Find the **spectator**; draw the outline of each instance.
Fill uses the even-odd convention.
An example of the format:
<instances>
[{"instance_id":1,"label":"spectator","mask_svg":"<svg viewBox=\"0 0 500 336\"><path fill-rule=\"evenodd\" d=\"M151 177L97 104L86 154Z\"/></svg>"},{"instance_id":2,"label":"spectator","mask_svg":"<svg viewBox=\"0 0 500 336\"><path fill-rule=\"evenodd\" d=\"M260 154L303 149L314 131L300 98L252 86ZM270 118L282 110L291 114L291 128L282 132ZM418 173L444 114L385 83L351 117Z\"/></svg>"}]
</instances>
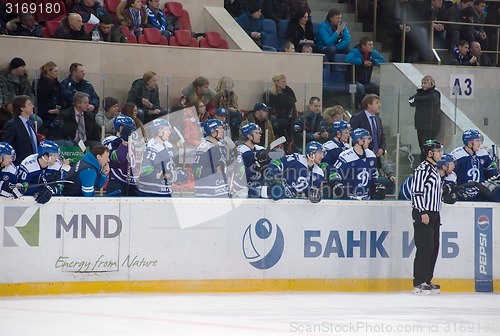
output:
<instances>
[{"instance_id":1,"label":"spectator","mask_svg":"<svg viewBox=\"0 0 500 336\"><path fill-rule=\"evenodd\" d=\"M264 18L262 15L262 8L259 2L254 2L249 5L249 11L244 13L238 17L236 21L257 45L261 50L266 51L276 51L275 47L264 45L265 34L264 29Z\"/></svg>"},{"instance_id":2,"label":"spectator","mask_svg":"<svg viewBox=\"0 0 500 336\"><path fill-rule=\"evenodd\" d=\"M181 94L180 103L187 107L191 106L192 102L199 100L203 102L205 106L210 118L213 118L215 115L215 103L214 99L217 93L209 87L209 82L207 78L201 76L198 77L191 83L182 89Z\"/></svg>"},{"instance_id":3,"label":"spectator","mask_svg":"<svg viewBox=\"0 0 500 336\"><path fill-rule=\"evenodd\" d=\"M16 152L16 158L13 163L17 166L29 155L37 153L38 140L36 134L32 121L30 121L30 116L33 115L34 106L29 96L25 95L18 95L12 101L12 105L14 117L5 123L3 130L3 140L11 145Z\"/></svg>"},{"instance_id":4,"label":"spectator","mask_svg":"<svg viewBox=\"0 0 500 336\"><path fill-rule=\"evenodd\" d=\"M289 20L286 31L286 37L294 44L296 52L301 52L305 44L314 45L315 36L314 35L312 22L309 19L309 13L303 8L297 11L296 11L294 16Z\"/></svg>"},{"instance_id":5,"label":"spectator","mask_svg":"<svg viewBox=\"0 0 500 336\"><path fill-rule=\"evenodd\" d=\"M96 189L102 188L107 181L110 170L109 163L109 157L110 151L108 147L101 145L96 145L88 152L83 156L79 163L72 168L68 174L67 180L74 182L72 184L68 183L63 190L63 196L82 196L89 197L94 196Z\"/></svg>"},{"instance_id":6,"label":"spectator","mask_svg":"<svg viewBox=\"0 0 500 336\"><path fill-rule=\"evenodd\" d=\"M264 103L272 109L272 111L270 119L273 126L276 137L286 136L288 142L292 141L292 134L291 129L293 120L297 119L296 98L295 93L287 84L286 76L282 74L277 74L272 79L272 85L270 90L264 93L263 98Z\"/></svg>"},{"instance_id":7,"label":"spectator","mask_svg":"<svg viewBox=\"0 0 500 336\"><path fill-rule=\"evenodd\" d=\"M58 67L54 62L49 61L40 68L40 77L36 84L36 102L38 115L43 121L43 127L40 132L50 139L55 139L59 137L61 131L60 126L57 121L57 117L61 110L63 103L61 85L58 79Z\"/></svg>"},{"instance_id":8,"label":"spectator","mask_svg":"<svg viewBox=\"0 0 500 336\"><path fill-rule=\"evenodd\" d=\"M459 39L464 39L470 43L471 35L470 37L464 36L464 32L466 32L468 28L462 28L467 26L452 24L446 24L445 28L446 30L446 38L448 43L449 49L453 49L456 46ZM463 17L462 12L465 8L472 7L474 0L462 0L456 4L450 7L445 13L445 21L456 22L461 22Z\"/></svg>"},{"instance_id":9,"label":"spectator","mask_svg":"<svg viewBox=\"0 0 500 336\"><path fill-rule=\"evenodd\" d=\"M306 54L312 54L313 52L313 46L309 44L304 44L303 46L302 44L302 49L301 53Z\"/></svg>"},{"instance_id":10,"label":"spectator","mask_svg":"<svg viewBox=\"0 0 500 336\"><path fill-rule=\"evenodd\" d=\"M479 41L475 41L471 43L470 48L470 54L475 57L476 57L476 62L472 65L483 66L493 66L493 65L488 55L482 53L481 45Z\"/></svg>"},{"instance_id":11,"label":"spectator","mask_svg":"<svg viewBox=\"0 0 500 336\"><path fill-rule=\"evenodd\" d=\"M10 93L14 96L23 95L29 96L31 101L35 101L34 97L28 77L26 71L26 64L24 60L20 58L16 57L10 61L8 68L1 70L0 75L0 92L5 95L6 93Z\"/></svg>"},{"instance_id":12,"label":"spectator","mask_svg":"<svg viewBox=\"0 0 500 336\"><path fill-rule=\"evenodd\" d=\"M435 80L430 76L424 76L421 81L422 87L418 89L416 94L410 97L409 102L410 106L415 107L415 112L414 123L421 152L420 162L423 162L427 156L423 146L428 139L435 139L440 128L441 122L441 104L440 100L441 94L435 87Z\"/></svg>"},{"instance_id":13,"label":"spectator","mask_svg":"<svg viewBox=\"0 0 500 336\"><path fill-rule=\"evenodd\" d=\"M100 136L99 129L96 124L94 118L94 114L89 112L89 94L82 92L78 92L74 94L73 101L73 106L62 111L58 116L63 131L61 140L55 141L62 146L70 146L77 145L81 140L87 146L93 147L94 146L100 144Z\"/></svg>"},{"instance_id":14,"label":"spectator","mask_svg":"<svg viewBox=\"0 0 500 336\"><path fill-rule=\"evenodd\" d=\"M104 110L100 110L95 117L95 123L100 129L104 128L104 132L105 136L115 135L114 122L115 117L120 114L118 102L117 98L111 97L105 97L103 102L103 106Z\"/></svg>"},{"instance_id":15,"label":"spectator","mask_svg":"<svg viewBox=\"0 0 500 336\"><path fill-rule=\"evenodd\" d=\"M284 53L294 53L296 52L295 47L293 43L289 41L288 41L286 42L285 42L282 48Z\"/></svg>"},{"instance_id":16,"label":"spectator","mask_svg":"<svg viewBox=\"0 0 500 336\"><path fill-rule=\"evenodd\" d=\"M127 116L132 118L136 126L136 129L139 130L143 139L146 139L146 132L144 126L142 122L138 117L138 111L137 106L133 103L128 102L124 104L122 111L123 114Z\"/></svg>"},{"instance_id":17,"label":"spectator","mask_svg":"<svg viewBox=\"0 0 500 336\"><path fill-rule=\"evenodd\" d=\"M305 140L306 144L310 141L316 141L323 144L328 141L330 137L328 131L324 126L323 119L321 112L321 101L319 97L311 97L306 111L295 120L293 131L294 133L294 144L293 149L295 153L302 153L303 146L305 146L303 135L304 130L306 133Z\"/></svg>"},{"instance_id":18,"label":"spectator","mask_svg":"<svg viewBox=\"0 0 500 336\"><path fill-rule=\"evenodd\" d=\"M334 122L339 120L343 120L347 122L349 122L350 118L350 116L347 111L346 113L343 108L343 107L339 105L336 105L325 109L322 114L323 118L323 124L326 130L331 130L331 128ZM331 135L334 136L334 134Z\"/></svg>"},{"instance_id":19,"label":"spectator","mask_svg":"<svg viewBox=\"0 0 500 336\"><path fill-rule=\"evenodd\" d=\"M128 93L127 102L134 103L138 108L138 117L144 124L152 120L165 115L168 113L168 109L160 107L159 88L157 81L157 76L155 72L151 71L148 71L143 74L143 77L134 81Z\"/></svg>"},{"instance_id":20,"label":"spectator","mask_svg":"<svg viewBox=\"0 0 500 336\"><path fill-rule=\"evenodd\" d=\"M84 23L90 23L95 24L99 23L103 15L108 14L106 9L96 0L77 0L71 8L70 7L69 13L79 13Z\"/></svg>"},{"instance_id":21,"label":"spectator","mask_svg":"<svg viewBox=\"0 0 500 336\"><path fill-rule=\"evenodd\" d=\"M79 63L72 63L69 69L69 73L68 77L61 82L61 87L63 98L65 108L73 106L73 97L76 92L83 92L89 95L90 104L88 108L88 112L93 112L97 114L100 103L100 99L91 83L85 79L85 71L83 65Z\"/></svg>"},{"instance_id":22,"label":"spectator","mask_svg":"<svg viewBox=\"0 0 500 336\"><path fill-rule=\"evenodd\" d=\"M11 32L8 33L11 35L22 36L39 37L43 37L42 31L42 27L35 21L33 14L29 13L24 13L19 16L19 18L17 22L10 21L7 25L7 29Z\"/></svg>"},{"instance_id":23,"label":"spectator","mask_svg":"<svg viewBox=\"0 0 500 336\"><path fill-rule=\"evenodd\" d=\"M263 14L265 18L273 20L276 24L278 29L280 19L281 20L290 20L290 13L289 0L264 0L263 5Z\"/></svg>"},{"instance_id":24,"label":"spectator","mask_svg":"<svg viewBox=\"0 0 500 336\"><path fill-rule=\"evenodd\" d=\"M61 39L80 40L91 40L86 32L81 16L77 13L71 13L65 18L61 19L61 27L58 28L55 33L55 38Z\"/></svg>"},{"instance_id":25,"label":"spectator","mask_svg":"<svg viewBox=\"0 0 500 336\"><path fill-rule=\"evenodd\" d=\"M238 95L233 91L234 83L232 79L228 77L222 77L219 82L216 88L216 95L214 99L215 105L216 108L223 107L228 111L229 115L228 121L231 129L232 140L237 140L239 131L240 124L242 120L242 115L239 110L238 101Z\"/></svg>"},{"instance_id":26,"label":"spectator","mask_svg":"<svg viewBox=\"0 0 500 336\"><path fill-rule=\"evenodd\" d=\"M224 7L227 11L232 17L236 18L240 16L247 11L248 11L248 5L246 0L224 0Z\"/></svg>"},{"instance_id":27,"label":"spectator","mask_svg":"<svg viewBox=\"0 0 500 336\"><path fill-rule=\"evenodd\" d=\"M386 139L383 127L382 121L379 115L381 108L380 98L376 95L370 94L364 97L362 101L362 107L363 111L359 112L352 116L350 122L352 129L363 128L369 131L373 141L370 143L368 148L372 150L377 158L377 162L379 169L381 166L381 161L380 157L385 154L386 144Z\"/></svg>"},{"instance_id":28,"label":"spectator","mask_svg":"<svg viewBox=\"0 0 500 336\"><path fill-rule=\"evenodd\" d=\"M457 43L456 47L453 48L451 52L454 57L452 64L463 65L469 66L472 65L476 65L477 60L476 56L472 56L469 49L469 44L467 41L463 40L459 40Z\"/></svg>"},{"instance_id":29,"label":"spectator","mask_svg":"<svg viewBox=\"0 0 500 336\"><path fill-rule=\"evenodd\" d=\"M475 0L474 5L475 13L476 15L474 16L475 22L479 24L473 27L474 40L480 43L482 49L489 50L489 40L483 25L485 24L486 20L486 13L485 9L486 5L486 0ZM472 43L471 46L472 48Z\"/></svg>"},{"instance_id":30,"label":"spectator","mask_svg":"<svg viewBox=\"0 0 500 336\"><path fill-rule=\"evenodd\" d=\"M309 7L308 0L289 0L290 14L291 17L294 17L299 10L305 9L308 14L311 14L311 8Z\"/></svg>"},{"instance_id":31,"label":"spectator","mask_svg":"<svg viewBox=\"0 0 500 336\"><path fill-rule=\"evenodd\" d=\"M174 35L174 31L179 29L178 20L172 15L166 15L160 8L160 0L148 0L145 8L148 16L148 22L147 26L156 28L160 30L161 35L165 36L168 40Z\"/></svg>"},{"instance_id":32,"label":"spectator","mask_svg":"<svg viewBox=\"0 0 500 336\"><path fill-rule=\"evenodd\" d=\"M119 26L115 26L113 19L110 15L106 13L100 17L100 23L96 24L93 28L89 35L91 38L94 31L97 31L99 34L99 40L105 42L127 43L128 40L121 28Z\"/></svg>"},{"instance_id":33,"label":"spectator","mask_svg":"<svg viewBox=\"0 0 500 336\"><path fill-rule=\"evenodd\" d=\"M211 118L207 111L206 106L201 100L196 100L194 104L194 106L196 113L197 118L199 122L203 122Z\"/></svg>"},{"instance_id":34,"label":"spectator","mask_svg":"<svg viewBox=\"0 0 500 336\"><path fill-rule=\"evenodd\" d=\"M245 125L251 123L257 124L259 126L263 133L257 144L264 147L266 143L269 144L275 140L275 137L272 125L268 118L269 114L269 108L266 104L262 103L256 103L253 110L248 115L245 120L242 121L240 130L239 134L239 138L241 141L245 141L245 138L242 133L241 129ZM265 137L267 134L267 142Z\"/></svg>"},{"instance_id":35,"label":"spectator","mask_svg":"<svg viewBox=\"0 0 500 336\"><path fill-rule=\"evenodd\" d=\"M184 128L183 132L187 145L197 147L201 144L203 138L201 133L200 122L200 115L196 111L193 113L194 108L183 108L184 116ZM204 103L200 101L195 103L197 107L198 106L203 106L203 112L204 110ZM207 116L208 120L208 116L205 111L203 113Z\"/></svg>"},{"instance_id":36,"label":"spectator","mask_svg":"<svg viewBox=\"0 0 500 336\"><path fill-rule=\"evenodd\" d=\"M351 50L346 57L345 61L355 65L356 100L356 101L359 106L366 93L369 93L378 95L380 90L378 84L371 81L372 73L374 66L378 66L382 63L385 63L385 59L374 49L374 45L371 38L366 36L360 39L360 43Z\"/></svg>"},{"instance_id":37,"label":"spectator","mask_svg":"<svg viewBox=\"0 0 500 336\"><path fill-rule=\"evenodd\" d=\"M334 62L335 56L338 53L346 54L349 50L350 42L351 42L349 30L346 26L346 22L342 22L342 14L338 9L334 8L329 11L324 22L321 23L318 27L316 37L317 47L319 51L326 55L330 62Z\"/></svg>"},{"instance_id":38,"label":"spectator","mask_svg":"<svg viewBox=\"0 0 500 336\"><path fill-rule=\"evenodd\" d=\"M121 25L128 27L132 33L134 33L137 37L142 34L143 28L146 27L148 20L148 15L145 8L140 0L126 0L126 2L122 1L117 8L117 16L120 21Z\"/></svg>"}]
</instances>

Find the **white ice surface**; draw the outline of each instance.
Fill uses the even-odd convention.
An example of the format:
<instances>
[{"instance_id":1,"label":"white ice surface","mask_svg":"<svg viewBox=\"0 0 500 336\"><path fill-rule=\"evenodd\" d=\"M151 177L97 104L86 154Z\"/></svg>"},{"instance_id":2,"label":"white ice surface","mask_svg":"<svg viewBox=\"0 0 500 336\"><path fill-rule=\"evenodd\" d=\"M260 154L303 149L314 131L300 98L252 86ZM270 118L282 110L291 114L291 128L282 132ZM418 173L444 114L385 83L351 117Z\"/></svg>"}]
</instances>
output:
<instances>
[{"instance_id":1,"label":"white ice surface","mask_svg":"<svg viewBox=\"0 0 500 336\"><path fill-rule=\"evenodd\" d=\"M225 336L324 335L500 335L500 295L472 293L464 294L446 293L430 296L418 296L408 293L248 293L242 294L150 294L22 297L0 298L0 336L150 336L154 335L171 336L191 335L200 336Z\"/></svg>"}]
</instances>

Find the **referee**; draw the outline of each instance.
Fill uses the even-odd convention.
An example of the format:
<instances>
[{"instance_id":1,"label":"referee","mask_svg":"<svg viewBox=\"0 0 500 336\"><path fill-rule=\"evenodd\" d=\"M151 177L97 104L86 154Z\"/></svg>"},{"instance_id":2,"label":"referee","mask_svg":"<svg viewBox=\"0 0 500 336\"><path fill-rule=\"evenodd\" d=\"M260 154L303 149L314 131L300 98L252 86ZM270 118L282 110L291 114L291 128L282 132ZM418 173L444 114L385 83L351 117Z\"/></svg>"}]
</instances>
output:
<instances>
[{"instance_id":1,"label":"referee","mask_svg":"<svg viewBox=\"0 0 500 336\"><path fill-rule=\"evenodd\" d=\"M426 159L419 164L415 169L413 176L412 197L412 214L414 230L414 240L416 248L413 276L414 294L428 294L440 292L440 286L431 282L438 254L440 239L440 213L442 197L442 187L441 178L436 165L440 160L443 154L443 146L439 141L433 140L427 140L423 146Z\"/></svg>"}]
</instances>

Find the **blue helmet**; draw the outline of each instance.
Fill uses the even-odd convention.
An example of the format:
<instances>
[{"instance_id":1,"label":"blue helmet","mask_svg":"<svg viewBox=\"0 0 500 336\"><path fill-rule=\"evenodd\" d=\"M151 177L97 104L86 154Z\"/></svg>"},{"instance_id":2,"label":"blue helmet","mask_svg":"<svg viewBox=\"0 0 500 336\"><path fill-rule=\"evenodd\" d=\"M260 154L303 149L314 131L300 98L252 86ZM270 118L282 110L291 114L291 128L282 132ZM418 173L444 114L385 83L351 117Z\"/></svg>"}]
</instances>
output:
<instances>
[{"instance_id":1,"label":"blue helmet","mask_svg":"<svg viewBox=\"0 0 500 336\"><path fill-rule=\"evenodd\" d=\"M243 137L246 139L248 139L248 135L252 135L255 130L257 130L260 132L262 132L261 128L258 125L254 123L249 123L247 124L242 126L241 130L242 132Z\"/></svg>"},{"instance_id":2,"label":"blue helmet","mask_svg":"<svg viewBox=\"0 0 500 336\"><path fill-rule=\"evenodd\" d=\"M46 140L38 144L38 156L42 156L46 154L55 154L59 155L60 151L59 146L54 142L50 140Z\"/></svg>"},{"instance_id":3,"label":"blue helmet","mask_svg":"<svg viewBox=\"0 0 500 336\"><path fill-rule=\"evenodd\" d=\"M204 131L204 135L206 136L210 136L211 135L213 131L217 131L218 127L223 125L222 121L221 121L217 119L207 119L202 125Z\"/></svg>"},{"instance_id":4,"label":"blue helmet","mask_svg":"<svg viewBox=\"0 0 500 336\"><path fill-rule=\"evenodd\" d=\"M0 142L0 155L4 156L5 155L10 155L12 156L12 160L15 160L16 156L15 150L14 149L9 143L5 142Z\"/></svg>"},{"instance_id":5,"label":"blue helmet","mask_svg":"<svg viewBox=\"0 0 500 336\"><path fill-rule=\"evenodd\" d=\"M455 162L455 158L450 153L444 152L442 156L440 161L436 163L437 167L441 167L446 164L447 165L452 162Z\"/></svg>"},{"instance_id":6,"label":"blue helmet","mask_svg":"<svg viewBox=\"0 0 500 336\"><path fill-rule=\"evenodd\" d=\"M305 150L306 155L309 155L314 154L318 151L320 151L324 152L324 149L322 144L316 141L312 141L308 143Z\"/></svg>"},{"instance_id":7,"label":"blue helmet","mask_svg":"<svg viewBox=\"0 0 500 336\"><path fill-rule=\"evenodd\" d=\"M163 128L170 127L170 123L166 119L160 118L156 118L158 119L154 119L151 123L150 121L149 126L153 135L157 135L161 128Z\"/></svg>"},{"instance_id":8,"label":"blue helmet","mask_svg":"<svg viewBox=\"0 0 500 336\"><path fill-rule=\"evenodd\" d=\"M462 138L464 145L467 145L469 141L472 141L476 139L482 139L481 133L477 130L473 130L469 129L470 130L467 130L463 133Z\"/></svg>"},{"instance_id":9,"label":"blue helmet","mask_svg":"<svg viewBox=\"0 0 500 336\"><path fill-rule=\"evenodd\" d=\"M343 120L337 120L339 121L335 121L332 125L332 129L331 127L334 137L337 133L337 131L341 131L349 129L349 130L351 129L351 125L345 121Z\"/></svg>"},{"instance_id":10,"label":"blue helmet","mask_svg":"<svg viewBox=\"0 0 500 336\"><path fill-rule=\"evenodd\" d=\"M352 138L353 143L357 143L358 138L359 139L362 139L366 137L369 137L371 140L371 135L366 129L360 128L358 128L354 130L351 136Z\"/></svg>"},{"instance_id":11,"label":"blue helmet","mask_svg":"<svg viewBox=\"0 0 500 336\"><path fill-rule=\"evenodd\" d=\"M123 126L125 128L131 128L135 129L135 124L134 120L131 117L121 114L114 118L114 126L115 132L116 132L120 131L120 127Z\"/></svg>"}]
</instances>

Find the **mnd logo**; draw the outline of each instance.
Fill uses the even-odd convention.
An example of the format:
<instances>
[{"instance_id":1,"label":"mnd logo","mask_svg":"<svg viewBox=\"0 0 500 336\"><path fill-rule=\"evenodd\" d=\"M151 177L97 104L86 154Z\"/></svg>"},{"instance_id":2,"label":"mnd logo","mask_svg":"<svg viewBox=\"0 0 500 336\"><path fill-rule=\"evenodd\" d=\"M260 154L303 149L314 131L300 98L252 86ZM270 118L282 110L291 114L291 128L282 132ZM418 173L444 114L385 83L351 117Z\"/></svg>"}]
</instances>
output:
<instances>
[{"instance_id":1,"label":"mnd logo","mask_svg":"<svg viewBox=\"0 0 500 336\"><path fill-rule=\"evenodd\" d=\"M39 246L40 224L40 211L38 207L4 207L4 212L3 221L4 225L3 232L3 247L13 247L28 246L35 247Z\"/></svg>"},{"instance_id":2,"label":"mnd logo","mask_svg":"<svg viewBox=\"0 0 500 336\"><path fill-rule=\"evenodd\" d=\"M271 223L267 218L261 218L254 224L249 225L245 231L242 244L243 252L245 257L253 267L260 269L268 269L274 266L280 259L283 253L284 247L284 237L282 231L278 225Z\"/></svg>"}]
</instances>

